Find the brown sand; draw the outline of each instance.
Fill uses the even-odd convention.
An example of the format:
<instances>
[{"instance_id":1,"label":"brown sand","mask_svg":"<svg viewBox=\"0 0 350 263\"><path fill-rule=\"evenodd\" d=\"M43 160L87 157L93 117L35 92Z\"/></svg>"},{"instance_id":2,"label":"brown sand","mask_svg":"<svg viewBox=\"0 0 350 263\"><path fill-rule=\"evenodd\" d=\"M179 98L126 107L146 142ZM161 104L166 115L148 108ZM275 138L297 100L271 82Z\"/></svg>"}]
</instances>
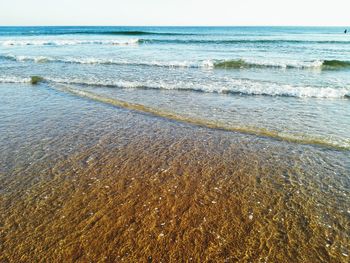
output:
<instances>
[{"instance_id":1,"label":"brown sand","mask_svg":"<svg viewBox=\"0 0 350 263\"><path fill-rule=\"evenodd\" d=\"M5 158L7 165L0 174L0 262L347 262L349 247L349 215L346 210L348 197L341 192L333 191L329 186L339 187L348 182L346 171L333 167L323 153L323 149L270 140L258 137L208 129L174 122L159 118L121 110L110 106L109 111L115 111L123 121L115 124L119 129L86 135L84 146L65 155L52 153L39 155L35 151L31 152L27 162L10 154ZM77 138L62 135L49 143L54 150L68 151L67 141L72 144ZM329 182L329 176L336 168L339 181ZM24 148L15 154L22 157L28 149Z\"/></svg>"}]
</instances>

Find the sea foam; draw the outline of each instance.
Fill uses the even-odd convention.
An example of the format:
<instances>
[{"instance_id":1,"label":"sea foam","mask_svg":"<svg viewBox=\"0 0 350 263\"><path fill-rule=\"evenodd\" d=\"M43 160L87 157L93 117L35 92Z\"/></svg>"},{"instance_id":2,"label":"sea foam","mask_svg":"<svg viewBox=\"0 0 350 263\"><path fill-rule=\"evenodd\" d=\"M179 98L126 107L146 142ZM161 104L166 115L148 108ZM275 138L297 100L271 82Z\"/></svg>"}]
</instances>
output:
<instances>
[{"instance_id":1,"label":"sea foam","mask_svg":"<svg viewBox=\"0 0 350 263\"><path fill-rule=\"evenodd\" d=\"M127 45L135 45L139 43L139 39L135 38L137 39L129 39L107 40L6 40L0 41L0 46L55 46L76 45L122 45L120 46Z\"/></svg>"},{"instance_id":2,"label":"sea foam","mask_svg":"<svg viewBox=\"0 0 350 263\"><path fill-rule=\"evenodd\" d=\"M132 61L120 59L112 59L92 57L60 57L38 56L21 56L8 54L6 55L0 55L0 59L14 60L20 62L27 62L29 61L39 63L49 62L64 63L87 64L123 65L138 66L148 66L174 68L192 68L215 69L222 69L231 70L255 68L268 69L268 68L283 69L308 69L331 70L342 70L350 68L350 61L332 60L313 60L309 61L285 60L273 60L241 59L225 60L211 59L195 61L188 60L178 61L162 61L158 60L144 61L138 61L136 60ZM117 44L122 46L122 43Z\"/></svg>"},{"instance_id":3,"label":"sea foam","mask_svg":"<svg viewBox=\"0 0 350 263\"><path fill-rule=\"evenodd\" d=\"M46 77L45 80L49 82L68 84L94 86L98 87L121 88L144 89L173 90L223 94L231 95L254 96L277 96L286 97L307 98L350 99L350 88L348 87L341 88L327 87L298 86L269 82L255 81L244 79L231 79L230 82L225 85L213 83L208 83L205 85L198 85L182 83L175 84L173 83L159 83L145 80L145 81L108 80L104 79L102 80L94 79L64 78ZM30 77L21 78L10 76L0 76L0 83L30 83Z\"/></svg>"}]
</instances>

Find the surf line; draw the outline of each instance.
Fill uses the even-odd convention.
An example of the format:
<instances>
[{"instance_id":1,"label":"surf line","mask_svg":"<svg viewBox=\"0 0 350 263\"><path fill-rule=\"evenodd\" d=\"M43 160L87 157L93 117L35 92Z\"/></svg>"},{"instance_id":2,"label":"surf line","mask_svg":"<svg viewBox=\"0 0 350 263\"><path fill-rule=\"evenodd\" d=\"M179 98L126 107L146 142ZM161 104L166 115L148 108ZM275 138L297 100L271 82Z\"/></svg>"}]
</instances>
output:
<instances>
[{"instance_id":1,"label":"surf line","mask_svg":"<svg viewBox=\"0 0 350 263\"><path fill-rule=\"evenodd\" d=\"M281 134L276 131L271 131L263 128L237 127L229 126L221 122L205 120L197 118L182 116L178 114L167 111L161 110L136 103L132 103L117 99L105 97L89 91L78 90L64 84L46 82L49 88L62 92L109 105L134 111L145 114L149 114L155 116L171 120L206 128L252 135L264 137L281 141L285 141L298 144L310 145L339 150L350 150L350 145L341 145L317 138L296 137L292 135Z\"/></svg>"}]
</instances>

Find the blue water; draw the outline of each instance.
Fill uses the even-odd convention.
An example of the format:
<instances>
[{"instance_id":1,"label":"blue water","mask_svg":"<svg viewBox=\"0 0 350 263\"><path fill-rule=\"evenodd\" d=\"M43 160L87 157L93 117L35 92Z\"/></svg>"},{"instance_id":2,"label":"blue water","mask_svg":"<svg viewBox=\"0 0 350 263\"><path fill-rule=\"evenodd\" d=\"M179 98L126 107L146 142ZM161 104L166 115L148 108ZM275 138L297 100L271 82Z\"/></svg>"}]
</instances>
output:
<instances>
[{"instance_id":1,"label":"blue water","mask_svg":"<svg viewBox=\"0 0 350 263\"><path fill-rule=\"evenodd\" d=\"M29 83L32 75L42 76L52 88L64 85L83 92L87 96L92 93L112 99L140 104L158 111L175 114L178 119L188 119L192 122L206 123L233 130L266 135L280 139L346 149L350 149L350 34L343 34L344 28L334 27L0 27L0 83Z\"/></svg>"}]
</instances>

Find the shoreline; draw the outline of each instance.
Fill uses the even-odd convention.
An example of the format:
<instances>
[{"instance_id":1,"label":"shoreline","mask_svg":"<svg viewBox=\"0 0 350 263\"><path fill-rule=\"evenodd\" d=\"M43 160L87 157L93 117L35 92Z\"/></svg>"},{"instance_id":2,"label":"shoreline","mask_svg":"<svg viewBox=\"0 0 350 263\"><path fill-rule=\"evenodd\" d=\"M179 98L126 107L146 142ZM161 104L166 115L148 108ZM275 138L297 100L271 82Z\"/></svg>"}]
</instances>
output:
<instances>
[{"instance_id":1,"label":"shoreline","mask_svg":"<svg viewBox=\"0 0 350 263\"><path fill-rule=\"evenodd\" d=\"M3 99L7 108L1 112L7 137L0 140L4 150L0 160L5 166L0 171L0 239L1 261L18 261L56 262L68 260L102 262L126 261L131 262L176 262L183 261L204 262L208 261L237 262L347 262L349 248L348 213L346 205L350 196L344 190L349 182L346 159L349 153L327 150L254 136L206 128L114 107L62 93L47 88L27 87L23 91L18 84L7 89ZM28 116L32 116L32 122L25 125ZM337 174L335 178L328 176L332 171Z\"/></svg>"},{"instance_id":2,"label":"shoreline","mask_svg":"<svg viewBox=\"0 0 350 263\"><path fill-rule=\"evenodd\" d=\"M58 84L54 86L48 84L50 88L67 93L91 100L105 104L110 105L129 110L135 111L142 114L149 114L155 117L165 118L165 119L205 128L224 131L256 136L273 140L282 141L304 145L314 146L332 150L346 151L350 150L350 145L342 145L337 143L326 141L321 138L314 138L306 136L287 134L285 134L263 128L245 127L237 127L226 125L225 123L215 122L198 118L188 117L168 111L161 110L147 106L113 98L109 98L93 92L72 88L67 85Z\"/></svg>"}]
</instances>

